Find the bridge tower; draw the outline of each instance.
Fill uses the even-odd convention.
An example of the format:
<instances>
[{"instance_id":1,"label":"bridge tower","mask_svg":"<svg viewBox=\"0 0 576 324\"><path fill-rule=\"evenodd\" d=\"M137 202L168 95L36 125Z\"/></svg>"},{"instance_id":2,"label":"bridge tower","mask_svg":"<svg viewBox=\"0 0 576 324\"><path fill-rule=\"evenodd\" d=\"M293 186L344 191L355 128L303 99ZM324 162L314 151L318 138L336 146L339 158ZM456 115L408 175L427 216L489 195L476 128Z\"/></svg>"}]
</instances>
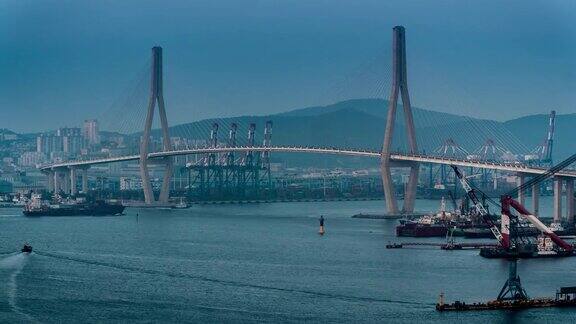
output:
<instances>
[{"instance_id":1,"label":"bridge tower","mask_svg":"<svg viewBox=\"0 0 576 324\"><path fill-rule=\"evenodd\" d=\"M157 103L159 112L163 142L163 151L167 151L171 150L170 139L163 95L162 62L162 48L157 46L152 48L152 68L150 94L146 120L140 148L140 170L142 181L142 185L146 204L152 204L156 202L154 195L150 177L148 165L152 162L148 158L150 147L150 136L156 103ZM170 181L173 171L173 162L170 156L158 161L154 160L154 164L158 162L165 165L165 170L158 202L164 204L168 202L170 186Z\"/></svg>"},{"instance_id":2,"label":"bridge tower","mask_svg":"<svg viewBox=\"0 0 576 324\"><path fill-rule=\"evenodd\" d=\"M392 167L406 167L410 169L410 174L405 191L402 213L410 213L414 211L414 206L418 181L419 165L417 162L404 162L400 163L396 162L392 163L390 159L392 139L393 134L399 95L401 96L410 153L415 154L418 152L413 118L408 90L406 58L405 35L405 30L403 26L397 26L393 28L393 41L392 48L393 52L392 83L388 112L381 158L381 171L387 210L389 214L399 214L391 172Z\"/></svg>"}]
</instances>

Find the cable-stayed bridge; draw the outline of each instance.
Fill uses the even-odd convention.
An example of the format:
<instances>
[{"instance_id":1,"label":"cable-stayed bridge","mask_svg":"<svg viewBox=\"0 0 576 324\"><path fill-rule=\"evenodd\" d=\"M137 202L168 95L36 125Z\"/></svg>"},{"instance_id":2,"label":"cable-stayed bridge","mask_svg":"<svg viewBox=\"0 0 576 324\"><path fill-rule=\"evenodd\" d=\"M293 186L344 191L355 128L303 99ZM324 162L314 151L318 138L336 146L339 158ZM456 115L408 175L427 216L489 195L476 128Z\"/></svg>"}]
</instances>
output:
<instances>
[{"instance_id":1,"label":"cable-stayed bridge","mask_svg":"<svg viewBox=\"0 0 576 324\"><path fill-rule=\"evenodd\" d=\"M252 143L248 145L241 145L234 142L224 146L217 146L213 129L211 135L212 145L200 148L175 150L171 146L163 91L162 68L162 50L159 46L152 49L151 78L148 103L143 107L146 112L139 154L86 160L76 160L44 165L39 168L48 175L50 189L54 191L64 190L72 194L77 194L76 182L79 174L82 180L82 191L88 191L87 170L90 166L109 163L132 161L139 161L142 184L146 204L168 203L170 189L169 185L174 169L173 160L174 156L191 155L212 155L218 153L231 153L235 152L247 154L292 153L324 154L376 158L380 160L382 180L388 214L413 213L419 174L420 163L448 165L505 171L517 174L521 184L525 178L545 173L546 169L517 162L500 162L486 159L490 151L496 152L499 141L488 140L476 156L444 156L423 154L419 149L424 140L416 138L416 128L408 91L405 37L404 27L398 26L393 29L392 60L390 94L382 150L347 149L335 147L299 146L272 146L268 138L261 147ZM556 175L554 188L555 192L555 219L560 217L562 211L561 204L562 186L565 182L567 195L573 196L573 179L576 175L576 171L564 171ZM405 168L409 170L409 177L404 196L404 206L399 210L391 173L392 168ZM161 164L164 168L163 182L157 201L154 195L149 172L149 165ZM162 142L160 151L151 152L151 135L156 105L158 109ZM487 131L471 121L461 133L461 138L466 139L470 134L464 132L483 132ZM400 140L408 147L404 153L395 149L393 139L402 135L398 132L406 132ZM533 209L537 214L539 188L533 187L532 191L533 197ZM568 199L567 208L567 215L574 215L574 199ZM437 127L446 121L429 120L425 116L421 117L433 127ZM397 114L403 121L402 126L395 129ZM525 192L519 192L519 199L523 203ZM455 143L451 141L448 146L453 147ZM397 104L400 97L402 104Z\"/></svg>"}]
</instances>

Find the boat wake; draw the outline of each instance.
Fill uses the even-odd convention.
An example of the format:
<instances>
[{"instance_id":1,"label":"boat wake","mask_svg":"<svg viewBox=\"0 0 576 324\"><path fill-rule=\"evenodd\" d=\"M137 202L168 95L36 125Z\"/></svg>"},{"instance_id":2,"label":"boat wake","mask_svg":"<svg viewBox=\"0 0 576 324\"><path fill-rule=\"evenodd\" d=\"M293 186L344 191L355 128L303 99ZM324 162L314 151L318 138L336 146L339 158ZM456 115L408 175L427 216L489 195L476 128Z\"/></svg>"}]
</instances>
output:
<instances>
[{"instance_id":1,"label":"boat wake","mask_svg":"<svg viewBox=\"0 0 576 324\"><path fill-rule=\"evenodd\" d=\"M6 287L6 292L8 299L8 303L13 312L21 316L30 322L38 323L38 322L34 317L29 314L25 313L22 308L19 307L17 303L17 293L18 289L17 282L17 278L26 264L29 257L30 256L20 253L5 258L0 261L0 269L4 270L11 271L8 280Z\"/></svg>"},{"instance_id":2,"label":"boat wake","mask_svg":"<svg viewBox=\"0 0 576 324\"><path fill-rule=\"evenodd\" d=\"M285 292L316 296L317 297L332 298L344 300L354 301L375 302L429 307L434 304L388 299L384 299L368 297L354 296L320 292L314 291L288 288L276 287L254 284L237 282L228 280L223 280L196 275L177 273L171 273L154 270L142 269L137 267L121 265L100 261L82 259L76 257L44 252L40 252L36 251L35 253L42 256L71 261L92 265L105 267L144 274L165 276L175 278L196 280L230 286Z\"/></svg>"}]
</instances>

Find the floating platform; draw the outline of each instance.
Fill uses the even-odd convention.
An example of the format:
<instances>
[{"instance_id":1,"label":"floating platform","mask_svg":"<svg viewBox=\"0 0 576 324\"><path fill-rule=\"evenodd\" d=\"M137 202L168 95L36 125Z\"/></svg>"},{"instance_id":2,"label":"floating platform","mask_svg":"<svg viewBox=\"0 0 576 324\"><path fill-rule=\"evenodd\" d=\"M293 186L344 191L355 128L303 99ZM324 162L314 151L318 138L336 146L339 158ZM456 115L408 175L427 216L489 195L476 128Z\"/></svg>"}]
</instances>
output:
<instances>
[{"instance_id":1,"label":"floating platform","mask_svg":"<svg viewBox=\"0 0 576 324\"><path fill-rule=\"evenodd\" d=\"M477 242L459 243L442 243L420 242L403 242L399 243L390 243L386 245L386 249L398 249L406 247L417 246L428 246L439 247L444 250L453 250L472 249L491 248L495 248L498 244L490 243Z\"/></svg>"},{"instance_id":2,"label":"floating platform","mask_svg":"<svg viewBox=\"0 0 576 324\"><path fill-rule=\"evenodd\" d=\"M571 257L576 256L575 251L566 251L562 250L554 251L521 251L517 253L511 253L503 248L496 246L491 247L481 247L479 255L485 258L503 258L508 259L512 257L518 257L523 259L536 258L556 258Z\"/></svg>"},{"instance_id":3,"label":"floating platform","mask_svg":"<svg viewBox=\"0 0 576 324\"><path fill-rule=\"evenodd\" d=\"M469 311L492 310L516 310L532 308L568 306L576 307L576 300L566 301L559 302L550 298L541 298L539 299L533 299L514 301L492 301L485 303L480 303L466 304L466 303L457 301L451 304L436 304L436 311Z\"/></svg>"},{"instance_id":4,"label":"floating platform","mask_svg":"<svg viewBox=\"0 0 576 324\"><path fill-rule=\"evenodd\" d=\"M558 307L576 307L576 287L562 287L556 293L556 298L541 298L512 300L496 300L483 303L478 303L468 304L459 301L449 304L443 303L443 294L440 295L440 302L436 306L436 310L441 312L448 311L470 311L493 310L519 310L533 308Z\"/></svg>"},{"instance_id":5,"label":"floating platform","mask_svg":"<svg viewBox=\"0 0 576 324\"><path fill-rule=\"evenodd\" d=\"M425 213L411 213L389 214L368 214L360 213L352 216L352 218L369 219L400 219L409 218L407 219L420 217L426 215Z\"/></svg>"}]
</instances>

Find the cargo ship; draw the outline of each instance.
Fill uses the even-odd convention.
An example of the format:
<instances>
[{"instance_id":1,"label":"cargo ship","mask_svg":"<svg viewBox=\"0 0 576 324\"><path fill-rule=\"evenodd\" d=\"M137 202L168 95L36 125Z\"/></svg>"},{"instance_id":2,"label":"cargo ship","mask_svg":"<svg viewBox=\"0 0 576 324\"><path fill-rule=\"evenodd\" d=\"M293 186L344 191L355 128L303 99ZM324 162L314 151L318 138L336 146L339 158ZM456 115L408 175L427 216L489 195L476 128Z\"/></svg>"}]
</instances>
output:
<instances>
[{"instance_id":1,"label":"cargo ship","mask_svg":"<svg viewBox=\"0 0 576 324\"><path fill-rule=\"evenodd\" d=\"M443 237L447 234L449 226L444 222L438 221L429 216L424 216L416 220L400 220L400 224L396 228L396 236L413 237Z\"/></svg>"},{"instance_id":2,"label":"cargo ship","mask_svg":"<svg viewBox=\"0 0 576 324\"><path fill-rule=\"evenodd\" d=\"M126 207L119 203L111 203L101 200L90 202L83 200L63 200L57 199L57 203L52 203L42 200L40 195L33 195L31 200L23 207L23 214L30 217L37 216L104 216L121 215Z\"/></svg>"},{"instance_id":3,"label":"cargo ship","mask_svg":"<svg viewBox=\"0 0 576 324\"><path fill-rule=\"evenodd\" d=\"M448 229L454 227L454 220L459 216L458 214L446 211L445 199L442 197L440 210L435 214L425 215L414 220L405 219L399 220L400 224L396 228L396 236L415 237L445 237L448 232Z\"/></svg>"}]
</instances>

